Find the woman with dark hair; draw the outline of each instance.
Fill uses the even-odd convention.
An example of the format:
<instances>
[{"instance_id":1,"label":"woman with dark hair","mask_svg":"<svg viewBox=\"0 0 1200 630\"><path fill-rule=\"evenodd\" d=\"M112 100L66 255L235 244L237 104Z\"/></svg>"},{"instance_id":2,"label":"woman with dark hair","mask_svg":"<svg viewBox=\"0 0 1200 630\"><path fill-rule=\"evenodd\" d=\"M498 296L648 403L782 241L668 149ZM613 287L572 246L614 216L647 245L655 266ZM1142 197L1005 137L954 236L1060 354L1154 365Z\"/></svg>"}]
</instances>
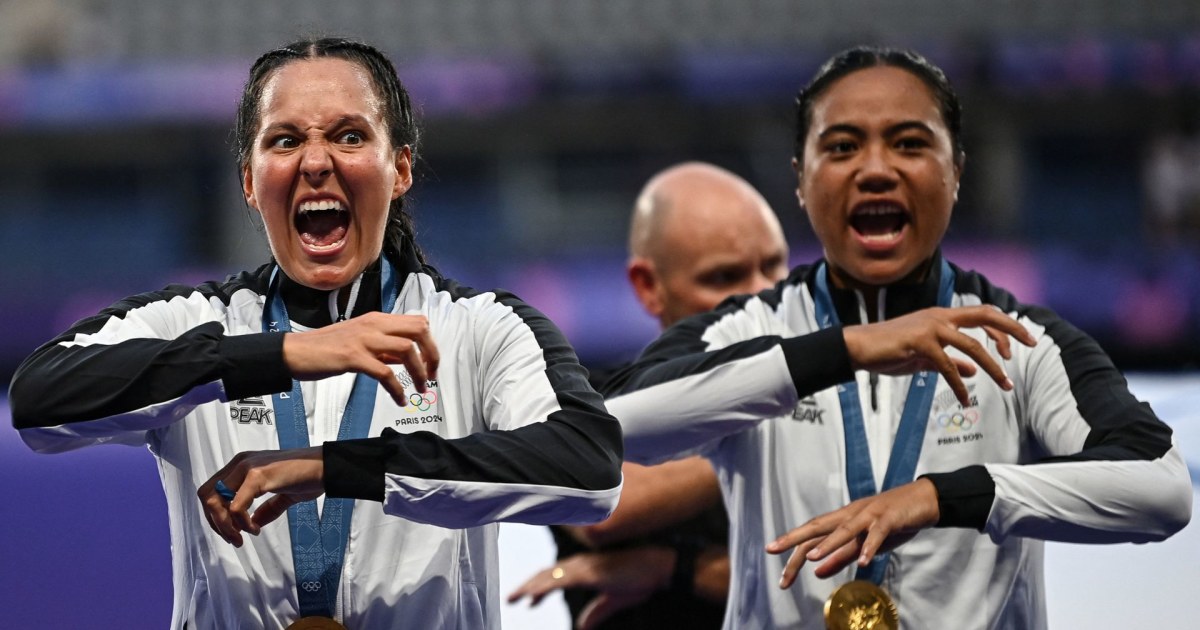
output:
<instances>
[{"instance_id":1,"label":"woman with dark hair","mask_svg":"<svg viewBox=\"0 0 1200 630\"><path fill-rule=\"evenodd\" d=\"M773 290L743 297L669 329L616 383L608 404L626 431L626 456L649 464L677 453L702 453L713 460L731 516L731 592L725 628L873 628L1038 629L1047 626L1041 565L1043 540L1100 543L1161 541L1186 525L1191 515L1192 483L1170 429L1130 394L1123 377L1093 340L1045 308L1023 304L979 274L950 264L940 253L964 165L958 100L942 72L914 52L859 47L839 54L822 67L797 99L796 194L824 248L823 260L797 268Z\"/></svg>"},{"instance_id":2,"label":"woman with dark hair","mask_svg":"<svg viewBox=\"0 0 1200 630\"><path fill-rule=\"evenodd\" d=\"M296 43L265 54L254 64L238 112L236 139L245 199L262 217L274 260L255 270L195 287L175 286L125 299L79 323L29 356L18 371L9 391L14 424L35 451L56 452L101 443L146 444L157 457L170 512L175 595L172 628L376 628L498 628L497 521L591 524L611 513L620 491L620 433L564 337L545 317L507 292L477 292L444 278L423 262L401 202L411 185L417 133L407 95L387 57L369 46L335 38ZM288 526L263 527L286 513Z\"/></svg>"}]
</instances>

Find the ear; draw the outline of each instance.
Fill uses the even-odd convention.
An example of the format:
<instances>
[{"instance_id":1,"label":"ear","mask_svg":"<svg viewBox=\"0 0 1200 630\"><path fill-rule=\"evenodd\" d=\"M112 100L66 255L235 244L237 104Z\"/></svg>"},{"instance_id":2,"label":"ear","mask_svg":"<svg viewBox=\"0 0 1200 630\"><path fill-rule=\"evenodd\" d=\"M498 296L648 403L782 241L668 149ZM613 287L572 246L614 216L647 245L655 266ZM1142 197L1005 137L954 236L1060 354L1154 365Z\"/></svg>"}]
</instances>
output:
<instances>
[{"instance_id":1,"label":"ear","mask_svg":"<svg viewBox=\"0 0 1200 630\"><path fill-rule=\"evenodd\" d=\"M792 157L791 164L793 170L796 174L797 180L797 185L795 191L798 203L801 209L805 209L805 203L802 192L803 186L803 170L802 166L796 157Z\"/></svg>"},{"instance_id":2,"label":"ear","mask_svg":"<svg viewBox=\"0 0 1200 630\"><path fill-rule=\"evenodd\" d=\"M958 195L966 157L964 153L954 160L954 187L953 198L956 203L958 200Z\"/></svg>"},{"instance_id":3,"label":"ear","mask_svg":"<svg viewBox=\"0 0 1200 630\"><path fill-rule=\"evenodd\" d=\"M252 207L261 212L259 209L253 187L253 174L248 164L242 168L242 176L243 192L245 200L248 206Z\"/></svg>"},{"instance_id":4,"label":"ear","mask_svg":"<svg viewBox=\"0 0 1200 630\"><path fill-rule=\"evenodd\" d=\"M664 302L662 294L662 286L652 262L644 257L634 257L629 263L627 267L628 278L639 301L647 312L656 319L660 319L664 309Z\"/></svg>"},{"instance_id":5,"label":"ear","mask_svg":"<svg viewBox=\"0 0 1200 630\"><path fill-rule=\"evenodd\" d=\"M398 150L394 152L395 158L396 178L393 187L391 199L396 199L403 195L412 185L412 153L409 145L405 145Z\"/></svg>"}]
</instances>

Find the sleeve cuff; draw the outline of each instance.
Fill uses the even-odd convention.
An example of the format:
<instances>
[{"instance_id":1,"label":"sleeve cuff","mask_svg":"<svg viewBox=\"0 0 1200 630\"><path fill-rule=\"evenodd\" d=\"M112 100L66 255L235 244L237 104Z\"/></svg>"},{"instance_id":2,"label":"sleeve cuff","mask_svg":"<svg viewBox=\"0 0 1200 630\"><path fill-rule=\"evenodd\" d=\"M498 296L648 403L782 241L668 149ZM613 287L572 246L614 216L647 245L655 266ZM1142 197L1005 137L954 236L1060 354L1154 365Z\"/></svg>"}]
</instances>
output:
<instances>
[{"instance_id":1,"label":"sleeve cuff","mask_svg":"<svg viewBox=\"0 0 1200 630\"><path fill-rule=\"evenodd\" d=\"M228 335L221 339L218 352L224 363L221 377L228 400L235 400L251 396L257 396L290 390L293 383L282 357L283 333L256 333L243 335Z\"/></svg>"},{"instance_id":2,"label":"sleeve cuff","mask_svg":"<svg viewBox=\"0 0 1200 630\"><path fill-rule=\"evenodd\" d=\"M932 481L938 494L939 520L936 527L970 527L983 532L995 498L995 482L983 465L973 465L949 473L934 473L920 476Z\"/></svg>"},{"instance_id":3,"label":"sleeve cuff","mask_svg":"<svg viewBox=\"0 0 1200 630\"><path fill-rule=\"evenodd\" d=\"M785 339L780 342L793 384L800 395L804 396L854 379L854 372L842 332L842 327L836 326L809 334Z\"/></svg>"},{"instance_id":4,"label":"sleeve cuff","mask_svg":"<svg viewBox=\"0 0 1200 630\"><path fill-rule=\"evenodd\" d=\"M384 501L384 482L386 463L396 452L396 446L388 439L386 430L382 437L329 442L323 443L324 483L326 495L333 498L347 498L369 500L379 502Z\"/></svg>"}]
</instances>

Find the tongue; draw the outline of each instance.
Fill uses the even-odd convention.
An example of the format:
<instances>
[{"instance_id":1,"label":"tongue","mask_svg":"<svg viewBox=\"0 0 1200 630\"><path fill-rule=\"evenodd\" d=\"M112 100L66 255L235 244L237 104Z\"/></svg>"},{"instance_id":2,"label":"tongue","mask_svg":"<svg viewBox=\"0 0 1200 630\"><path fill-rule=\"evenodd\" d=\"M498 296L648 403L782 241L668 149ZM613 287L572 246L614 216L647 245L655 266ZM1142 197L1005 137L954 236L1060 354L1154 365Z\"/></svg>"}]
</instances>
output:
<instances>
[{"instance_id":1,"label":"tongue","mask_svg":"<svg viewBox=\"0 0 1200 630\"><path fill-rule=\"evenodd\" d=\"M319 246L329 246L343 239L346 235L348 219L347 213L338 211L316 211L302 214L297 220L297 226L302 240L307 244Z\"/></svg>"},{"instance_id":2,"label":"tongue","mask_svg":"<svg viewBox=\"0 0 1200 630\"><path fill-rule=\"evenodd\" d=\"M866 236L881 236L895 233L900 231L904 224L904 218L902 214L885 214L881 215L861 215L854 218L853 225L856 231Z\"/></svg>"}]
</instances>

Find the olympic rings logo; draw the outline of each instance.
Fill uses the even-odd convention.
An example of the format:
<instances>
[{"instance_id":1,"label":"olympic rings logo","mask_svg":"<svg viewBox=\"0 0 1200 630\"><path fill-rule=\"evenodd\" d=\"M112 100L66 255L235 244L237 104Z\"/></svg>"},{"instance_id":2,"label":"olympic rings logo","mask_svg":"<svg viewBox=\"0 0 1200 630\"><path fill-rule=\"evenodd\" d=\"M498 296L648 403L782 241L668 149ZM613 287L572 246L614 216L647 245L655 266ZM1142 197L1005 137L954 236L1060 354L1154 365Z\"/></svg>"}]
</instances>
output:
<instances>
[{"instance_id":1,"label":"olympic rings logo","mask_svg":"<svg viewBox=\"0 0 1200 630\"><path fill-rule=\"evenodd\" d=\"M316 592L320 590L322 586L319 581L306 581L301 583L301 588L307 592Z\"/></svg>"},{"instance_id":2,"label":"olympic rings logo","mask_svg":"<svg viewBox=\"0 0 1200 630\"><path fill-rule=\"evenodd\" d=\"M979 412L975 409L968 409L964 410L940 414L937 418L937 425L946 432L956 433L969 430L979 423Z\"/></svg>"},{"instance_id":3,"label":"olympic rings logo","mask_svg":"<svg viewBox=\"0 0 1200 630\"><path fill-rule=\"evenodd\" d=\"M419 411L423 412L428 410L437 403L438 399L437 391L430 390L423 393L414 392L410 394L407 401L406 408L410 406L414 407Z\"/></svg>"}]
</instances>

